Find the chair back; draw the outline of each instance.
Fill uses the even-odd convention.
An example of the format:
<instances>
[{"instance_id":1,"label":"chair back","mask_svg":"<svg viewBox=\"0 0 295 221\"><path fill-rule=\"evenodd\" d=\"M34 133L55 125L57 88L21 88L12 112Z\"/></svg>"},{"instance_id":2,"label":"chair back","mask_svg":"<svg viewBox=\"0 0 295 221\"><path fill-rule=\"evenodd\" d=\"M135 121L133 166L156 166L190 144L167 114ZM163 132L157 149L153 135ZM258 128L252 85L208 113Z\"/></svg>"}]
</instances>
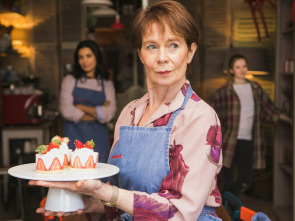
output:
<instances>
[{"instance_id":1,"label":"chair back","mask_svg":"<svg viewBox=\"0 0 295 221\"><path fill-rule=\"evenodd\" d=\"M243 206L240 209L240 219L244 221L252 221L252 217L256 214L256 212Z\"/></svg>"},{"instance_id":2,"label":"chair back","mask_svg":"<svg viewBox=\"0 0 295 221\"><path fill-rule=\"evenodd\" d=\"M236 196L233 194L227 191L225 191L222 195L223 202L225 209L228 207L232 210L232 221L240 221L240 209L243 205L242 201Z\"/></svg>"}]
</instances>

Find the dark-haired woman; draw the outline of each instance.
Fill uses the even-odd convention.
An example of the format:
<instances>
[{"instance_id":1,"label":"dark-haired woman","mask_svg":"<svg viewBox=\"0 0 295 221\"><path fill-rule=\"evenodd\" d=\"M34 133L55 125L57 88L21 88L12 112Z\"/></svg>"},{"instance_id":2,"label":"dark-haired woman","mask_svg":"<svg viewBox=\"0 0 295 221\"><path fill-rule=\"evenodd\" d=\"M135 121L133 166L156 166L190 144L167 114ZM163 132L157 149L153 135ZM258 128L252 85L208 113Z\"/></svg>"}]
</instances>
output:
<instances>
[{"instance_id":1,"label":"dark-haired woman","mask_svg":"<svg viewBox=\"0 0 295 221\"><path fill-rule=\"evenodd\" d=\"M62 82L61 87L60 102L59 104L61 113L65 120L63 131L63 136L69 137L70 141L69 145L71 149L74 149L74 140L77 139L84 143L92 138L95 144L94 150L99 152L99 162L106 162L108 157L110 148L108 131L106 125L106 123L114 117L116 109L116 105L115 90L112 81L107 80L108 78L108 73L105 68L102 53L97 44L91 40L86 40L79 43L74 54L74 65L72 74L65 76Z\"/></svg>"}]
</instances>

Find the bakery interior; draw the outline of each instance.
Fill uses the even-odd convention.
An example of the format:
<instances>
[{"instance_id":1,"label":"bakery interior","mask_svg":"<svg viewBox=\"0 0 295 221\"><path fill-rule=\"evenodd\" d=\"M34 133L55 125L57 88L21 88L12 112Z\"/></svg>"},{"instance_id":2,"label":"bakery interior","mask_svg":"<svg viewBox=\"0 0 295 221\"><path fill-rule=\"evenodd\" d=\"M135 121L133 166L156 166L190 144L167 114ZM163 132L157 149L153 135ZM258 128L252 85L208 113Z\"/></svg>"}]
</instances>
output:
<instances>
[{"instance_id":1,"label":"bakery interior","mask_svg":"<svg viewBox=\"0 0 295 221\"><path fill-rule=\"evenodd\" d=\"M0 0L0 71L1 75L0 88L0 124L1 128L0 169L0 220L43 220L42 216L34 212L47 192L45 188L27 186L27 181L11 177L7 173L8 168L15 165L34 162L35 152L37 144L46 143L54 135L62 133L63 120L58 109L60 86L63 77L71 71L74 51L78 42L84 39L93 39L101 46L110 75L116 89L117 113L114 119L107 124L111 138L119 112L128 102L141 96L145 91L144 72L136 53L131 46L128 29L129 21L133 12L144 5L153 4L154 0L20 0ZM190 12L197 21L199 26L200 38L197 53L192 62L192 70L188 77L194 90L205 102L213 92L228 80L225 73L228 57L233 53L239 52L247 55L250 65L247 77L260 83L276 105L283 110L285 114L293 118L294 114L294 41L295 3L291 0L224 0L220 1L210 0L179 0ZM253 178L253 184L246 194L238 196L245 206L255 211L265 212L273 221L282 221L295 220L295 167L293 163L294 155L294 120L293 127L284 123L272 124L265 123L267 147L267 166L265 170L255 171ZM117 78L123 70L130 72L129 78L122 81Z\"/></svg>"}]
</instances>

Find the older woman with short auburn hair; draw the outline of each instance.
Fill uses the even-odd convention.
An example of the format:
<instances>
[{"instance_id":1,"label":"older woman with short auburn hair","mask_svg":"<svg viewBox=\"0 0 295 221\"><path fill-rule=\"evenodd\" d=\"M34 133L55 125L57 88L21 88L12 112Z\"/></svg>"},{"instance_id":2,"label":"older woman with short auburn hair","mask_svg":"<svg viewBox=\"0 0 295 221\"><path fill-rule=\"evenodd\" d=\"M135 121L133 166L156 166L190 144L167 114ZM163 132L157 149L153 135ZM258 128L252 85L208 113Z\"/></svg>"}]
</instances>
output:
<instances>
[{"instance_id":1,"label":"older woman with short auburn hair","mask_svg":"<svg viewBox=\"0 0 295 221\"><path fill-rule=\"evenodd\" d=\"M131 20L132 41L140 59L144 66L146 76L147 92L142 98L130 102L122 111L117 121L114 136L114 141L109 158L108 163L118 166L121 170L117 175L110 178L110 185L97 180L78 181L77 183L72 183L32 181L29 183L36 185L64 188L90 196L85 203L85 210L77 210L77 214L86 213L92 213L91 220L98 219L98 214L103 212L107 220L178 220L191 221L220 220L214 210L222 204L221 198L217 185L217 176L222 166L220 122L214 110L195 93L186 77L188 66L191 62L197 49L198 33L196 23L184 7L175 1L161 1L146 9L139 9ZM40 207L36 212L52 214ZM57 213L61 216L66 213Z\"/></svg>"}]
</instances>

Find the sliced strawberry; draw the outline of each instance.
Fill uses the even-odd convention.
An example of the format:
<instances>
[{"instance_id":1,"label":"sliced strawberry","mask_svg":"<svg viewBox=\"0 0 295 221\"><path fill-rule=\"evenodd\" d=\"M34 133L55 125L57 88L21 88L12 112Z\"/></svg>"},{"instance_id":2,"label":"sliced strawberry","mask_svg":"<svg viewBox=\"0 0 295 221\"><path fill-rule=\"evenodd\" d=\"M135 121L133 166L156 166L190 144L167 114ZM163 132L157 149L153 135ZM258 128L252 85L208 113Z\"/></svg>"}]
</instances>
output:
<instances>
[{"instance_id":1,"label":"sliced strawberry","mask_svg":"<svg viewBox=\"0 0 295 221\"><path fill-rule=\"evenodd\" d=\"M63 137L62 139L61 137L61 142L64 142L68 144L70 140L69 139L68 137Z\"/></svg>"},{"instance_id":2,"label":"sliced strawberry","mask_svg":"<svg viewBox=\"0 0 295 221\"><path fill-rule=\"evenodd\" d=\"M78 140L75 140L75 143L74 143L77 149L80 149L84 147L83 143Z\"/></svg>"},{"instance_id":3,"label":"sliced strawberry","mask_svg":"<svg viewBox=\"0 0 295 221\"><path fill-rule=\"evenodd\" d=\"M88 141L85 143L85 147L89 149L93 149L95 145L95 142L94 144L93 140L89 141Z\"/></svg>"},{"instance_id":4,"label":"sliced strawberry","mask_svg":"<svg viewBox=\"0 0 295 221\"><path fill-rule=\"evenodd\" d=\"M62 170L63 168L60 163L57 157L53 160L53 161L49 169L49 171L58 170Z\"/></svg>"},{"instance_id":5,"label":"sliced strawberry","mask_svg":"<svg viewBox=\"0 0 295 221\"><path fill-rule=\"evenodd\" d=\"M39 158L37 163L36 170L39 170L46 171L46 168L44 163L42 159L40 158Z\"/></svg>"},{"instance_id":6,"label":"sliced strawberry","mask_svg":"<svg viewBox=\"0 0 295 221\"><path fill-rule=\"evenodd\" d=\"M52 149L57 148L58 149L59 148L61 144L59 140L59 144L57 140L53 140L55 141L51 141L49 144L49 147Z\"/></svg>"},{"instance_id":7,"label":"sliced strawberry","mask_svg":"<svg viewBox=\"0 0 295 221\"><path fill-rule=\"evenodd\" d=\"M54 136L51 140L52 141L57 141L62 142L62 138L59 136L58 135Z\"/></svg>"},{"instance_id":8,"label":"sliced strawberry","mask_svg":"<svg viewBox=\"0 0 295 221\"><path fill-rule=\"evenodd\" d=\"M41 145L37 147L36 152L38 152L40 154L45 154L49 151L50 151L51 148L47 145Z\"/></svg>"},{"instance_id":9,"label":"sliced strawberry","mask_svg":"<svg viewBox=\"0 0 295 221\"><path fill-rule=\"evenodd\" d=\"M76 157L74 163L73 164L73 168L78 168L83 169L82 165L80 161L79 157Z\"/></svg>"},{"instance_id":10,"label":"sliced strawberry","mask_svg":"<svg viewBox=\"0 0 295 221\"><path fill-rule=\"evenodd\" d=\"M90 156L85 165L85 168L94 168L95 166L94 161L92 156Z\"/></svg>"},{"instance_id":11,"label":"sliced strawberry","mask_svg":"<svg viewBox=\"0 0 295 221\"><path fill-rule=\"evenodd\" d=\"M69 166L69 162L66 154L64 156L64 165L62 166Z\"/></svg>"}]
</instances>

